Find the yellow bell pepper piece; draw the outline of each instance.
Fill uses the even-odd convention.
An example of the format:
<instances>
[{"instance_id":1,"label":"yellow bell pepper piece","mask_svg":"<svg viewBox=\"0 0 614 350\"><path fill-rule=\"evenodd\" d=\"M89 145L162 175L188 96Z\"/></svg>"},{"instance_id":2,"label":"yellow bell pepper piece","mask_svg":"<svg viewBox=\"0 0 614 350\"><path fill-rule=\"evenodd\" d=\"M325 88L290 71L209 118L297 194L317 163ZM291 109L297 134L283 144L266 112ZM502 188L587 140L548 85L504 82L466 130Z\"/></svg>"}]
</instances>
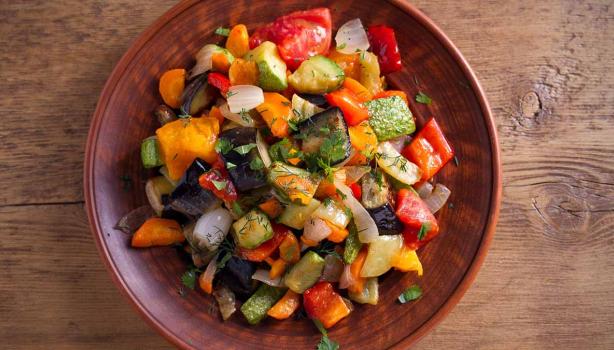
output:
<instances>
[{"instance_id":1,"label":"yellow bell pepper piece","mask_svg":"<svg viewBox=\"0 0 614 350\"><path fill-rule=\"evenodd\" d=\"M423 268L421 263L415 251L404 245L393 260L392 265L395 269L403 272L416 271L420 277L423 275Z\"/></svg>"},{"instance_id":2,"label":"yellow bell pepper piece","mask_svg":"<svg viewBox=\"0 0 614 350\"><path fill-rule=\"evenodd\" d=\"M279 93L269 92L264 92L264 102L258 106L256 108L270 128L272 134L277 137L282 138L289 136L289 126L288 121L293 115L291 103L288 99Z\"/></svg>"}]
</instances>

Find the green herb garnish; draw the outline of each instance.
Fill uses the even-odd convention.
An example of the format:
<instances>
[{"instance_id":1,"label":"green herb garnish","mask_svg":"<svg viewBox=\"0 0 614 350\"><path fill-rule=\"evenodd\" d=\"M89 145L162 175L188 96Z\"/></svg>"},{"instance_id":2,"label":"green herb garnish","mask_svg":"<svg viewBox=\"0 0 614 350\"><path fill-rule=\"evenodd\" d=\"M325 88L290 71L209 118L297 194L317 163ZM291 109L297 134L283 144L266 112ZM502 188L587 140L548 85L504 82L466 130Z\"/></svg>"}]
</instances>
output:
<instances>
[{"instance_id":1,"label":"green herb garnish","mask_svg":"<svg viewBox=\"0 0 614 350\"><path fill-rule=\"evenodd\" d=\"M227 182L226 180L219 181L215 180L210 181L212 182L216 189L220 191L226 188L228 183Z\"/></svg>"},{"instance_id":2,"label":"green herb garnish","mask_svg":"<svg viewBox=\"0 0 614 350\"><path fill-rule=\"evenodd\" d=\"M255 143L250 143L248 144L247 144L233 148L233 150L241 155L244 155L248 153L257 146Z\"/></svg>"},{"instance_id":3,"label":"green herb garnish","mask_svg":"<svg viewBox=\"0 0 614 350\"><path fill-rule=\"evenodd\" d=\"M342 43L342 44L337 46L336 48L337 50L341 50L345 48L347 45L347 43Z\"/></svg>"},{"instance_id":4,"label":"green herb garnish","mask_svg":"<svg viewBox=\"0 0 614 350\"><path fill-rule=\"evenodd\" d=\"M197 268L194 266L190 266L184 273L181 277L181 282L182 280L183 285L191 289L194 289L197 277L197 273L202 271Z\"/></svg>"},{"instance_id":5,"label":"green herb garnish","mask_svg":"<svg viewBox=\"0 0 614 350\"><path fill-rule=\"evenodd\" d=\"M406 303L406 302L415 300L421 297L422 295L422 289L416 284L414 284L403 292L398 298L398 301L402 304Z\"/></svg>"},{"instance_id":6,"label":"green herb garnish","mask_svg":"<svg viewBox=\"0 0 614 350\"><path fill-rule=\"evenodd\" d=\"M322 335L321 341L318 344L316 349L319 350L337 350L339 349L339 345L328 337L328 333L321 322L319 320L315 319L313 321L316 326Z\"/></svg>"},{"instance_id":7,"label":"green herb garnish","mask_svg":"<svg viewBox=\"0 0 614 350\"><path fill-rule=\"evenodd\" d=\"M432 99L424 93L419 91L415 98L416 102L424 104L430 105L432 101Z\"/></svg>"},{"instance_id":8,"label":"green herb garnish","mask_svg":"<svg viewBox=\"0 0 614 350\"><path fill-rule=\"evenodd\" d=\"M226 165L226 169L230 170L231 169L236 167L238 165L235 165L235 164L231 162L227 162Z\"/></svg>"},{"instance_id":9,"label":"green herb garnish","mask_svg":"<svg viewBox=\"0 0 614 350\"><path fill-rule=\"evenodd\" d=\"M249 164L250 169L255 170L255 171L263 169L265 166L263 162L260 158L254 158Z\"/></svg>"},{"instance_id":10,"label":"green herb garnish","mask_svg":"<svg viewBox=\"0 0 614 350\"><path fill-rule=\"evenodd\" d=\"M419 241L423 240L427 233L430 228L430 224L426 222L423 222L417 235Z\"/></svg>"},{"instance_id":11,"label":"green herb garnish","mask_svg":"<svg viewBox=\"0 0 614 350\"><path fill-rule=\"evenodd\" d=\"M230 32L230 28L218 27L215 31L214 33L217 35L228 37Z\"/></svg>"},{"instance_id":12,"label":"green herb garnish","mask_svg":"<svg viewBox=\"0 0 614 350\"><path fill-rule=\"evenodd\" d=\"M220 138L216 143L215 148L216 151L221 154L226 154L232 150L234 146L230 141L224 138Z\"/></svg>"}]
</instances>

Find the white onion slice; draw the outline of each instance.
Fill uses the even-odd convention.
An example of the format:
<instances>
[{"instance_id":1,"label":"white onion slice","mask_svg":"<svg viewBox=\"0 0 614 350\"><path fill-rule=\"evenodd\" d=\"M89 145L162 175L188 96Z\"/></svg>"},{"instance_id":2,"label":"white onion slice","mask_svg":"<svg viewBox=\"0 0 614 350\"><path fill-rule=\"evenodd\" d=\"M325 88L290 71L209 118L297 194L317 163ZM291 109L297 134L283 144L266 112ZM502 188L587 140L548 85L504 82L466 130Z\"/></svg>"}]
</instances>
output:
<instances>
[{"instance_id":1,"label":"white onion slice","mask_svg":"<svg viewBox=\"0 0 614 350\"><path fill-rule=\"evenodd\" d=\"M312 217L306 221L304 228L303 236L307 239L315 242L319 242L329 236L332 232L331 228L321 219Z\"/></svg>"},{"instance_id":2,"label":"white onion slice","mask_svg":"<svg viewBox=\"0 0 614 350\"><path fill-rule=\"evenodd\" d=\"M358 200L354 196L350 188L343 183L335 182L336 188L344 194L343 202L352 211L354 222L357 228L359 240L363 243L369 243L377 239L379 232L377 227L374 221L370 215Z\"/></svg>"},{"instance_id":3,"label":"white onion slice","mask_svg":"<svg viewBox=\"0 0 614 350\"><path fill-rule=\"evenodd\" d=\"M344 268L339 280L339 288L342 289L346 289L355 282L350 270L351 264L348 264L344 265Z\"/></svg>"},{"instance_id":4,"label":"white onion slice","mask_svg":"<svg viewBox=\"0 0 614 350\"><path fill-rule=\"evenodd\" d=\"M448 199L451 193L451 192L447 187L439 183L435 185L434 189L430 195L424 199L425 204L429 207L430 211L434 214L441 209Z\"/></svg>"},{"instance_id":5,"label":"white onion slice","mask_svg":"<svg viewBox=\"0 0 614 350\"><path fill-rule=\"evenodd\" d=\"M396 138L392 139L388 141L393 147L396 150L400 153L411 140L411 136L407 135L403 135Z\"/></svg>"},{"instance_id":6,"label":"white onion slice","mask_svg":"<svg viewBox=\"0 0 614 350\"><path fill-rule=\"evenodd\" d=\"M424 199L431 195L431 194L433 190L433 185L429 182L427 181L425 182L419 186L415 187L416 192L417 192L421 199Z\"/></svg>"},{"instance_id":7,"label":"white onion slice","mask_svg":"<svg viewBox=\"0 0 614 350\"><path fill-rule=\"evenodd\" d=\"M351 54L357 52L357 50L362 51L366 51L369 47L369 43L367 34L359 18L356 18L349 21L342 25L337 32L335 39L337 46L337 51L346 54Z\"/></svg>"},{"instance_id":8,"label":"white onion slice","mask_svg":"<svg viewBox=\"0 0 614 350\"><path fill-rule=\"evenodd\" d=\"M260 87L252 85L236 85L230 87L227 96L227 101L230 111L234 113L246 112L256 107L264 102L264 98L263 91Z\"/></svg>"},{"instance_id":9,"label":"white onion slice","mask_svg":"<svg viewBox=\"0 0 614 350\"><path fill-rule=\"evenodd\" d=\"M281 287L282 285L282 280L281 276L275 279L271 279L269 276L269 271L263 269L259 269L252 275L252 279L260 281L268 285L275 287Z\"/></svg>"},{"instance_id":10,"label":"white onion slice","mask_svg":"<svg viewBox=\"0 0 614 350\"><path fill-rule=\"evenodd\" d=\"M216 272L217 270L217 262L218 254L216 254L214 258L210 261L205 270L202 277L201 275L199 279L201 278L205 280L211 281L211 285L213 284L213 280Z\"/></svg>"},{"instance_id":11,"label":"white onion slice","mask_svg":"<svg viewBox=\"0 0 614 350\"><path fill-rule=\"evenodd\" d=\"M195 57L196 61L195 66L191 70L188 79L192 79L194 77L198 75L206 72L212 69L212 55L220 48L216 45L212 44L207 44L199 50Z\"/></svg>"},{"instance_id":12,"label":"white onion slice","mask_svg":"<svg viewBox=\"0 0 614 350\"><path fill-rule=\"evenodd\" d=\"M255 127L255 122L253 118L247 113L243 113L243 115L237 114L231 112L227 103L225 103L219 107L221 113L225 118L242 126L247 127Z\"/></svg>"},{"instance_id":13,"label":"white onion slice","mask_svg":"<svg viewBox=\"0 0 614 350\"><path fill-rule=\"evenodd\" d=\"M260 132L261 131L257 131L256 136L256 143L259 154L266 168L270 167L271 163L272 163L268 150L268 146L264 140Z\"/></svg>"},{"instance_id":14,"label":"white onion slice","mask_svg":"<svg viewBox=\"0 0 614 350\"><path fill-rule=\"evenodd\" d=\"M346 174L346 179L345 183L349 185L357 182L367 173L371 170L371 166L348 166L344 167Z\"/></svg>"},{"instance_id":15,"label":"white onion slice","mask_svg":"<svg viewBox=\"0 0 614 350\"><path fill-rule=\"evenodd\" d=\"M212 251L216 250L223 241L227 234L233 221L230 211L220 207L216 208L203 214L196 223L193 233L195 239L196 239L209 250Z\"/></svg>"},{"instance_id":16,"label":"white onion slice","mask_svg":"<svg viewBox=\"0 0 614 350\"><path fill-rule=\"evenodd\" d=\"M325 266L320 280L331 282L338 282L344 270L344 265L342 261L337 257L329 254L325 256Z\"/></svg>"}]
</instances>

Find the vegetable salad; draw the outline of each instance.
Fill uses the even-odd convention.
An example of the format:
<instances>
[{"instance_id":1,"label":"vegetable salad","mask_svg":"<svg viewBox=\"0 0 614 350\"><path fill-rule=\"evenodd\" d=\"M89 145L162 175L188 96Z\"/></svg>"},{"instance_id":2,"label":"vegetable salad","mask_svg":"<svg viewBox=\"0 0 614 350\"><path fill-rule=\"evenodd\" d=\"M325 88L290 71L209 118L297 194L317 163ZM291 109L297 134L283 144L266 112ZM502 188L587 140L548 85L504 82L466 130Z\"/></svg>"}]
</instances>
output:
<instances>
[{"instance_id":1,"label":"vegetable salad","mask_svg":"<svg viewBox=\"0 0 614 350\"><path fill-rule=\"evenodd\" d=\"M141 142L141 157L144 168L156 168L160 173L147 181L145 188L153 213L140 208L122 219L124 230L133 231L131 245L136 248L179 244L193 262L181 279L185 287L215 296L225 321L238 310L249 324L257 324L267 317L282 320L305 313L324 331L350 315L356 304L378 304L378 277L392 270L423 275L423 268L415 251L441 233L434 214L446 203L451 191L442 184L434 184L432 178L455 154L434 117L417 131L406 92L386 88L385 75L402 69L401 57L393 28L383 25L364 26L360 19L353 19L340 26L333 40L331 15L327 7L290 13L250 33L244 24L215 30L223 44L206 44L195 55L195 63L189 71L183 68L169 69L160 76L159 91L164 103L154 110L160 125L155 134ZM420 297L421 289L416 284L398 298L403 303ZM415 102L430 104L432 100L421 91Z\"/></svg>"}]
</instances>

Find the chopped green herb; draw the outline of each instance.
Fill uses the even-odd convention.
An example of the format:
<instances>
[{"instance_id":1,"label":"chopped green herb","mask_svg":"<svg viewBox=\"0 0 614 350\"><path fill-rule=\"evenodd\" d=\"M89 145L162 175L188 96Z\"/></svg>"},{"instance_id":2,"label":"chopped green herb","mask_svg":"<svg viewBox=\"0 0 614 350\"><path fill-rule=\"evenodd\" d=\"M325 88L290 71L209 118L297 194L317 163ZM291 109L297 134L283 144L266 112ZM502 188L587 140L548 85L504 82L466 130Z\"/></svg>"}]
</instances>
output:
<instances>
[{"instance_id":1,"label":"chopped green herb","mask_svg":"<svg viewBox=\"0 0 614 350\"><path fill-rule=\"evenodd\" d=\"M234 146L229 140L224 138L220 138L216 143L215 148L216 151L221 154L226 154L232 150Z\"/></svg>"},{"instance_id":2,"label":"chopped green herb","mask_svg":"<svg viewBox=\"0 0 614 350\"><path fill-rule=\"evenodd\" d=\"M342 43L342 44L337 46L337 50L341 50L345 48L347 45L346 43Z\"/></svg>"},{"instance_id":3,"label":"chopped green herb","mask_svg":"<svg viewBox=\"0 0 614 350\"><path fill-rule=\"evenodd\" d=\"M322 127L320 128L320 132L321 132L325 134L329 134L330 132L330 128L326 127Z\"/></svg>"},{"instance_id":4,"label":"chopped green herb","mask_svg":"<svg viewBox=\"0 0 614 350\"><path fill-rule=\"evenodd\" d=\"M254 143L250 143L248 144L247 144L233 148L234 151L242 155L244 155L250 152L253 148L257 147L258 146Z\"/></svg>"},{"instance_id":5,"label":"chopped green herb","mask_svg":"<svg viewBox=\"0 0 614 350\"><path fill-rule=\"evenodd\" d=\"M197 268L191 265L181 277L181 282L182 280L183 285L191 289L194 289L197 277L197 273L201 271Z\"/></svg>"},{"instance_id":6,"label":"chopped green herb","mask_svg":"<svg viewBox=\"0 0 614 350\"><path fill-rule=\"evenodd\" d=\"M216 264L217 265L217 269L219 270L223 269L226 265L226 264L230 259L232 257L232 253L228 251L226 251L226 252L222 257Z\"/></svg>"},{"instance_id":7,"label":"chopped green herb","mask_svg":"<svg viewBox=\"0 0 614 350\"><path fill-rule=\"evenodd\" d=\"M432 101L432 99L424 93L423 92L419 92L416 96L415 98L416 102L424 104L430 105Z\"/></svg>"},{"instance_id":8,"label":"chopped green herb","mask_svg":"<svg viewBox=\"0 0 614 350\"><path fill-rule=\"evenodd\" d=\"M430 228L430 224L426 222L423 222L417 235L419 241L423 240L427 233Z\"/></svg>"},{"instance_id":9,"label":"chopped green herb","mask_svg":"<svg viewBox=\"0 0 614 350\"><path fill-rule=\"evenodd\" d=\"M298 131L297 121L293 120L288 120L288 124L291 130L296 131Z\"/></svg>"},{"instance_id":10,"label":"chopped green herb","mask_svg":"<svg viewBox=\"0 0 614 350\"><path fill-rule=\"evenodd\" d=\"M226 97L227 99L237 94L237 92L233 91L229 91L226 93Z\"/></svg>"},{"instance_id":11,"label":"chopped green herb","mask_svg":"<svg viewBox=\"0 0 614 350\"><path fill-rule=\"evenodd\" d=\"M215 31L214 33L217 35L228 37L229 36L230 30L229 28L218 27Z\"/></svg>"},{"instance_id":12,"label":"chopped green herb","mask_svg":"<svg viewBox=\"0 0 614 350\"><path fill-rule=\"evenodd\" d=\"M263 162L260 158L254 158L250 163L249 165L250 169L255 170L255 171L263 169L265 166Z\"/></svg>"},{"instance_id":13,"label":"chopped green herb","mask_svg":"<svg viewBox=\"0 0 614 350\"><path fill-rule=\"evenodd\" d=\"M422 295L422 289L416 284L414 284L403 292L398 298L399 302L403 304L409 301L412 301L417 299L421 297Z\"/></svg>"},{"instance_id":14,"label":"chopped green herb","mask_svg":"<svg viewBox=\"0 0 614 350\"><path fill-rule=\"evenodd\" d=\"M231 169L236 167L238 165L235 165L235 164L231 162L227 162L226 165L226 169L230 170Z\"/></svg>"},{"instance_id":15,"label":"chopped green herb","mask_svg":"<svg viewBox=\"0 0 614 350\"><path fill-rule=\"evenodd\" d=\"M232 208L231 208L234 214L236 214L238 217L242 217L245 213L244 211L239 203L235 201L236 202L232 202Z\"/></svg>"},{"instance_id":16,"label":"chopped green herb","mask_svg":"<svg viewBox=\"0 0 614 350\"><path fill-rule=\"evenodd\" d=\"M226 188L228 183L227 182L226 180L219 181L215 180L212 180L212 182L217 190L221 190L220 191Z\"/></svg>"},{"instance_id":17,"label":"chopped green herb","mask_svg":"<svg viewBox=\"0 0 614 350\"><path fill-rule=\"evenodd\" d=\"M348 197L345 194L338 189L336 189L336 193L343 199L341 200L344 200Z\"/></svg>"},{"instance_id":18,"label":"chopped green herb","mask_svg":"<svg viewBox=\"0 0 614 350\"><path fill-rule=\"evenodd\" d=\"M320 342L317 346L317 350L337 350L339 349L339 345L328 337L328 335L327 331L319 320L315 319L313 321L316 326L322 335L321 341Z\"/></svg>"}]
</instances>

